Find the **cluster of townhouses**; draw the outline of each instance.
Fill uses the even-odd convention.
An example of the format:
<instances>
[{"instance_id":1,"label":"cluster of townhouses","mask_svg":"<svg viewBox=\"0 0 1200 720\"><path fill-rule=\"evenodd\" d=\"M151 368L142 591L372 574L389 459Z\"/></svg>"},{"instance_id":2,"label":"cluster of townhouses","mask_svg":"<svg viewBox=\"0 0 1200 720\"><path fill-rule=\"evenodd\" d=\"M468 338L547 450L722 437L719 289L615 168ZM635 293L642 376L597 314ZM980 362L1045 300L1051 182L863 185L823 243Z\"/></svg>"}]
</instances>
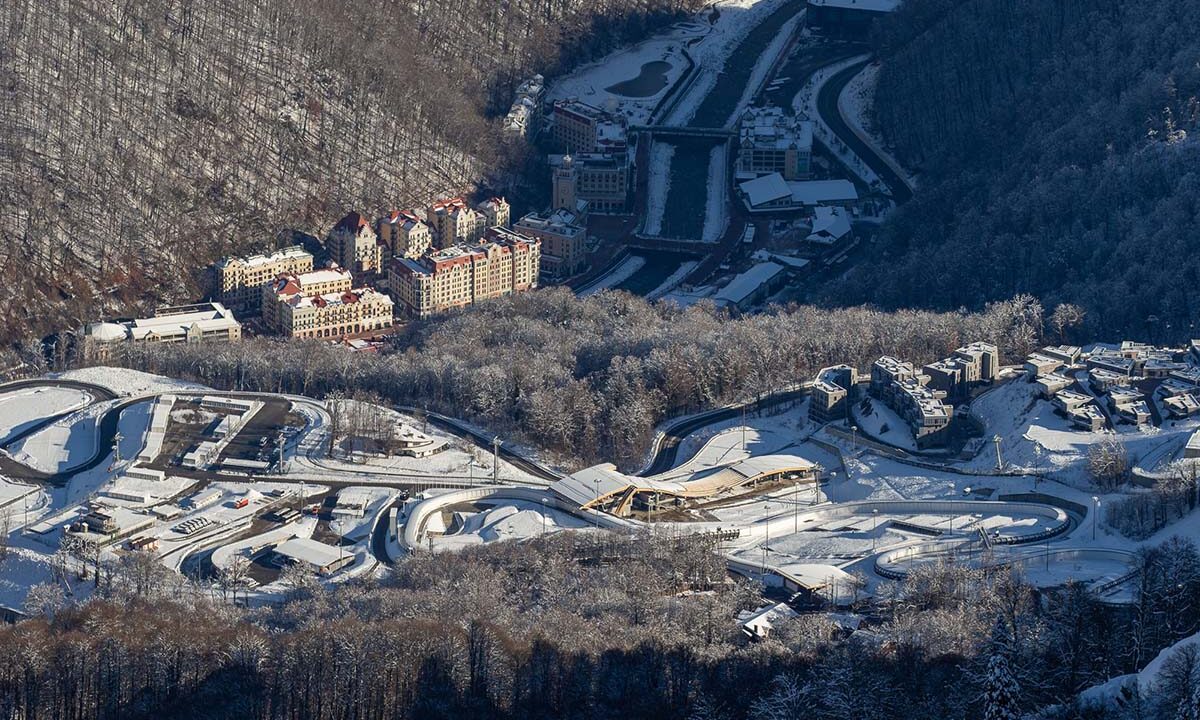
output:
<instances>
[{"instance_id":1,"label":"cluster of townhouses","mask_svg":"<svg viewBox=\"0 0 1200 720\"><path fill-rule=\"evenodd\" d=\"M983 342L976 342L956 350L952 356L926 365L919 370L914 364L889 356L880 357L871 368L869 394L896 412L910 427L918 448L923 449L944 444L953 415L953 406L946 401L965 400L976 386L994 381L998 374L1000 359L997 346ZM852 419L852 406L858 397L859 373L850 365L837 365L822 369L812 384L809 416L814 422L826 423Z\"/></svg>"},{"instance_id":2,"label":"cluster of townhouses","mask_svg":"<svg viewBox=\"0 0 1200 720\"><path fill-rule=\"evenodd\" d=\"M375 221L351 211L332 227L323 242L328 264L318 268L313 255L298 245L267 254L227 258L214 265L216 302L188 306L160 308L153 317L88 325L84 334L95 352L116 342L223 342L240 339L243 327L238 318L260 317L257 328L265 333L298 338L324 338L356 343L359 336L374 336L393 327L396 317L423 317L484 300L538 287L543 241L556 252L555 263L569 269L582 263L585 231L575 215L565 211L524 217L512 227L511 208L504 198L493 197L472 206L460 197L436 201L423 210L397 210Z\"/></svg>"},{"instance_id":3,"label":"cluster of townhouses","mask_svg":"<svg viewBox=\"0 0 1200 720\"><path fill-rule=\"evenodd\" d=\"M1075 346L1049 346L1030 354L1026 359L1024 367L1044 398L1049 400L1078 428L1094 432L1107 427L1110 421L1141 425L1154 421L1153 397L1157 397L1169 417L1183 419L1200 413L1200 370L1195 365L1200 362L1200 341L1193 341L1189 348L1162 348L1126 340L1115 348L1101 347L1088 354Z\"/></svg>"},{"instance_id":4,"label":"cluster of townhouses","mask_svg":"<svg viewBox=\"0 0 1200 720\"><path fill-rule=\"evenodd\" d=\"M871 367L870 394L896 412L910 427L918 448L922 449L945 444L953 415L952 401L967 398L971 389L980 384L994 382L999 370L999 352L995 344L976 342L956 350L952 356L926 365L919 370L911 363L889 356L882 357Z\"/></svg>"}]
</instances>

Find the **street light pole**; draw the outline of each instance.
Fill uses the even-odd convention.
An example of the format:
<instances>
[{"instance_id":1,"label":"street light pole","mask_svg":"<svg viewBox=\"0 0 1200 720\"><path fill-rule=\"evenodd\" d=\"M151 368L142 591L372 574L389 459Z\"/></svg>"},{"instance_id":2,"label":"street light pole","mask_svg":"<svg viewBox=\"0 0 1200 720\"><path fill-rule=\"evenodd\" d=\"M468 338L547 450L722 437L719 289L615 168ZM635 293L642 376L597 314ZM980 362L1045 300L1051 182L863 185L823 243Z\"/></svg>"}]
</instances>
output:
<instances>
[{"instance_id":1,"label":"street light pole","mask_svg":"<svg viewBox=\"0 0 1200 720\"><path fill-rule=\"evenodd\" d=\"M1096 541L1096 536L1098 513L1098 509L1100 502L1098 496L1092 496L1093 504L1093 512L1092 535L1092 540Z\"/></svg>"},{"instance_id":2,"label":"street light pole","mask_svg":"<svg viewBox=\"0 0 1200 720\"><path fill-rule=\"evenodd\" d=\"M769 550L770 529L769 525L770 517L770 504L769 502L765 504L765 539L763 547L763 551L762 574L765 580L767 568L767 554Z\"/></svg>"},{"instance_id":3,"label":"street light pole","mask_svg":"<svg viewBox=\"0 0 1200 720\"><path fill-rule=\"evenodd\" d=\"M878 513L878 509L874 508L872 511L873 522L872 539L872 554L874 554L876 550L877 529Z\"/></svg>"},{"instance_id":4,"label":"street light pole","mask_svg":"<svg viewBox=\"0 0 1200 720\"><path fill-rule=\"evenodd\" d=\"M499 464L499 450L502 442L497 435L493 440L493 484L499 484L498 478Z\"/></svg>"},{"instance_id":5,"label":"street light pole","mask_svg":"<svg viewBox=\"0 0 1200 720\"><path fill-rule=\"evenodd\" d=\"M794 533L798 533L798 514L799 502L798 498L799 484L798 480L794 485L793 501L794 517Z\"/></svg>"},{"instance_id":6,"label":"street light pole","mask_svg":"<svg viewBox=\"0 0 1200 720\"><path fill-rule=\"evenodd\" d=\"M542 515L542 530L543 536L547 531L547 507L546 509L547 498L543 497L540 500L543 508Z\"/></svg>"}]
</instances>

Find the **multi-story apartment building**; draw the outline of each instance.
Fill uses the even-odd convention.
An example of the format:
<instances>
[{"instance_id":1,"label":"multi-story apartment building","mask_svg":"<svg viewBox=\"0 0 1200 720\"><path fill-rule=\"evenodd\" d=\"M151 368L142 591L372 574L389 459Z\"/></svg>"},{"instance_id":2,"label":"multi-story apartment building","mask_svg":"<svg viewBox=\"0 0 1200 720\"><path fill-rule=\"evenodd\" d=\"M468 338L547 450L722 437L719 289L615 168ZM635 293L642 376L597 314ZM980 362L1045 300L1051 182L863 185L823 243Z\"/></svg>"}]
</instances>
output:
<instances>
[{"instance_id":1,"label":"multi-story apartment building","mask_svg":"<svg viewBox=\"0 0 1200 720\"><path fill-rule=\"evenodd\" d=\"M854 401L858 380L858 372L854 367L847 365L839 365L822 369L813 383L809 413L810 418L816 422L824 423L842 420L850 417L851 405Z\"/></svg>"},{"instance_id":2,"label":"multi-story apartment building","mask_svg":"<svg viewBox=\"0 0 1200 720\"><path fill-rule=\"evenodd\" d=\"M452 247L456 245L475 242L481 238L487 226L487 218L480 212L468 205L464 198L457 197L436 201L427 210L426 219L434 234L435 246L440 249Z\"/></svg>"},{"instance_id":3,"label":"multi-story apartment building","mask_svg":"<svg viewBox=\"0 0 1200 720\"><path fill-rule=\"evenodd\" d=\"M760 175L780 173L785 180L802 180L810 177L813 137L813 124L784 113L783 109L776 107L748 108L740 119L737 170L741 173Z\"/></svg>"},{"instance_id":4,"label":"multi-story apartment building","mask_svg":"<svg viewBox=\"0 0 1200 720\"><path fill-rule=\"evenodd\" d=\"M944 443L945 431L949 428L954 409L943 402L945 392L925 387L930 377L918 373L913 365L885 355L872 366L870 391L872 396L883 402L900 416L910 427L918 448L925 448Z\"/></svg>"},{"instance_id":5,"label":"multi-story apartment building","mask_svg":"<svg viewBox=\"0 0 1200 720\"><path fill-rule=\"evenodd\" d=\"M928 386L933 389L941 391L950 397L964 397L974 385L984 382L993 382L999 367L999 357L998 348L991 343L977 342L960 348L950 357L923 366L922 373L929 377Z\"/></svg>"},{"instance_id":6,"label":"multi-story apartment building","mask_svg":"<svg viewBox=\"0 0 1200 720\"><path fill-rule=\"evenodd\" d=\"M391 213L379 222L378 234L380 239L389 249L392 255L410 258L418 258L432 247L433 235L431 228L415 212L399 210Z\"/></svg>"},{"instance_id":7,"label":"multi-story apartment building","mask_svg":"<svg viewBox=\"0 0 1200 720\"><path fill-rule=\"evenodd\" d=\"M486 227L509 227L511 222L511 208L506 199L499 197L493 197L479 203L476 207L477 211L484 216Z\"/></svg>"},{"instance_id":8,"label":"multi-story apartment building","mask_svg":"<svg viewBox=\"0 0 1200 720\"><path fill-rule=\"evenodd\" d=\"M329 268L297 274L281 275L263 289L261 298L263 323L269 330L282 334L288 334L281 321L280 307L283 303L297 296L312 296L351 291L353 284L353 275L348 271L334 266Z\"/></svg>"},{"instance_id":9,"label":"multi-story apartment building","mask_svg":"<svg viewBox=\"0 0 1200 720\"><path fill-rule=\"evenodd\" d=\"M537 74L523 82L514 93L514 101L505 119L505 129L522 137L531 137L537 134L543 112L543 106L545 90L545 80L542 75Z\"/></svg>"},{"instance_id":10,"label":"multi-story apartment building","mask_svg":"<svg viewBox=\"0 0 1200 720\"><path fill-rule=\"evenodd\" d=\"M552 114L554 138L564 146L569 153L625 154L628 148L626 126L622 117L605 112L599 109L576 100L563 100L554 103Z\"/></svg>"},{"instance_id":11,"label":"multi-story apartment building","mask_svg":"<svg viewBox=\"0 0 1200 720\"><path fill-rule=\"evenodd\" d=\"M476 245L459 245L429 253L418 259L396 258L389 267L389 287L406 314L415 317L423 317L488 299L536 288L540 266L540 241L500 227L488 229L483 242Z\"/></svg>"},{"instance_id":12,"label":"multi-story apartment building","mask_svg":"<svg viewBox=\"0 0 1200 720\"><path fill-rule=\"evenodd\" d=\"M356 212L351 212L336 224L327 237L326 246L334 262L356 273L375 273L381 271L383 255L378 236L364 216Z\"/></svg>"},{"instance_id":13,"label":"multi-story apartment building","mask_svg":"<svg viewBox=\"0 0 1200 720\"><path fill-rule=\"evenodd\" d=\"M541 240L541 254L540 267L542 275L549 278L565 278L577 274L583 267L586 256L587 230L579 215L566 209L559 209L547 214L530 213L514 223L514 230L524 235Z\"/></svg>"},{"instance_id":14,"label":"multi-story apartment building","mask_svg":"<svg viewBox=\"0 0 1200 720\"><path fill-rule=\"evenodd\" d=\"M592 211L603 213L619 213L627 211L630 169L628 156L624 153L616 154L585 153L572 156L551 156L551 163L554 173L556 204L565 203L570 199L586 201Z\"/></svg>"},{"instance_id":15,"label":"multi-story apartment building","mask_svg":"<svg viewBox=\"0 0 1200 720\"><path fill-rule=\"evenodd\" d=\"M294 294L279 304L281 334L297 338L339 338L378 331L392 327L394 323L393 302L389 296L369 288L361 288L352 290L313 295Z\"/></svg>"},{"instance_id":16,"label":"multi-story apartment building","mask_svg":"<svg viewBox=\"0 0 1200 720\"><path fill-rule=\"evenodd\" d=\"M216 281L221 304L234 311L256 314L261 310L262 289L280 274L304 273L313 270L313 256L297 245L265 255L255 255L247 257L232 257L224 259L216 265Z\"/></svg>"}]
</instances>

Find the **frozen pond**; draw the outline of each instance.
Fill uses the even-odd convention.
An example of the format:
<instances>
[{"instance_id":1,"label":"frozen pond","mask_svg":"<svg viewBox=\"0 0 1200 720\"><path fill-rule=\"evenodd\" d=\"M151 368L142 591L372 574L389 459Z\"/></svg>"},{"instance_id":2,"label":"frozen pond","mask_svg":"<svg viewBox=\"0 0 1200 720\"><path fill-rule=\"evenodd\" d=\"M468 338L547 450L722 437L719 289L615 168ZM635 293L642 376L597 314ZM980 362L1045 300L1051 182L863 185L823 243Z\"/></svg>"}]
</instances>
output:
<instances>
[{"instance_id":1,"label":"frozen pond","mask_svg":"<svg viewBox=\"0 0 1200 720\"><path fill-rule=\"evenodd\" d=\"M644 98L656 95L668 86L668 73L673 67L671 63L661 60L643 63L639 75L605 88L610 93L627 97Z\"/></svg>"}]
</instances>

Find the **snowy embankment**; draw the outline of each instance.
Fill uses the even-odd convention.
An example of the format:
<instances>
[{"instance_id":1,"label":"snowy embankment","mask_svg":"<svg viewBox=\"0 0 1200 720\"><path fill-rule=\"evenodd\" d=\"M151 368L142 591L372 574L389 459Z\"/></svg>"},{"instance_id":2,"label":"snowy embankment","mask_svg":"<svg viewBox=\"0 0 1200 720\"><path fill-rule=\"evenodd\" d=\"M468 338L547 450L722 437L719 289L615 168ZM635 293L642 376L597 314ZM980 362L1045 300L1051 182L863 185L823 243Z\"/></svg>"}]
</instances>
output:
<instances>
[{"instance_id":1,"label":"snowy embankment","mask_svg":"<svg viewBox=\"0 0 1200 720\"><path fill-rule=\"evenodd\" d=\"M714 5L721 14L704 39L691 47L689 51L696 65L697 79L667 116L660 123L666 125L688 125L703 100L712 90L729 57L755 26L786 2L786 0L725 0Z\"/></svg>"},{"instance_id":2,"label":"snowy embankment","mask_svg":"<svg viewBox=\"0 0 1200 720\"><path fill-rule=\"evenodd\" d=\"M727 204L727 155L725 146L721 145L713 148L710 154L708 183L706 190L707 194L704 225L701 238L703 242L714 243L720 241L728 225Z\"/></svg>"},{"instance_id":3,"label":"snowy embankment","mask_svg":"<svg viewBox=\"0 0 1200 720\"><path fill-rule=\"evenodd\" d=\"M660 285L645 296L646 300L651 302L660 298L670 292L682 282L685 277L698 265L698 261L687 261L682 264L665 280Z\"/></svg>"},{"instance_id":4,"label":"snowy embankment","mask_svg":"<svg viewBox=\"0 0 1200 720\"><path fill-rule=\"evenodd\" d=\"M578 297L587 297L601 291L619 286L639 271L645 265L646 259L632 254L610 272L578 293Z\"/></svg>"},{"instance_id":5,"label":"snowy embankment","mask_svg":"<svg viewBox=\"0 0 1200 720\"><path fill-rule=\"evenodd\" d=\"M1126 707L1126 701L1132 696L1136 688L1143 700L1155 697L1157 692L1158 676L1167 660L1177 652L1188 646L1196 646L1200 641L1200 633L1186 638L1163 650L1139 672L1115 677L1099 685L1094 686L1080 693L1079 698L1080 705L1085 709L1098 710L1102 709L1120 710Z\"/></svg>"},{"instance_id":6,"label":"snowy embankment","mask_svg":"<svg viewBox=\"0 0 1200 720\"><path fill-rule=\"evenodd\" d=\"M670 175L671 163L676 150L676 146L662 142L653 144L649 154L647 189L647 208L643 234L650 236L658 236L661 232L667 199L670 189Z\"/></svg>"},{"instance_id":7,"label":"snowy embankment","mask_svg":"<svg viewBox=\"0 0 1200 720\"><path fill-rule=\"evenodd\" d=\"M905 179L911 188L917 185L916 176L901 165L887 149L882 135L873 126L870 116L879 75L880 63L873 63L866 66L846 85L838 99L838 108L844 120L862 141L870 145L892 170Z\"/></svg>"},{"instance_id":8,"label":"snowy embankment","mask_svg":"<svg viewBox=\"0 0 1200 720\"><path fill-rule=\"evenodd\" d=\"M818 101L821 89L834 75L847 68L866 60L869 56L864 54L843 60L825 67L815 72L793 100L793 107L797 114L807 117L813 121L815 137L823 144L852 172L865 183L873 187L882 186L882 182L876 173L872 170L834 134L819 112Z\"/></svg>"},{"instance_id":9,"label":"snowy embankment","mask_svg":"<svg viewBox=\"0 0 1200 720\"><path fill-rule=\"evenodd\" d=\"M734 110L724 123L724 127L730 128L736 125L744 111L752 104L755 97L762 88L771 70L784 55L785 49L796 31L797 25L804 19L805 15L802 11L782 26L778 34L760 56L755 65L742 96Z\"/></svg>"}]
</instances>

